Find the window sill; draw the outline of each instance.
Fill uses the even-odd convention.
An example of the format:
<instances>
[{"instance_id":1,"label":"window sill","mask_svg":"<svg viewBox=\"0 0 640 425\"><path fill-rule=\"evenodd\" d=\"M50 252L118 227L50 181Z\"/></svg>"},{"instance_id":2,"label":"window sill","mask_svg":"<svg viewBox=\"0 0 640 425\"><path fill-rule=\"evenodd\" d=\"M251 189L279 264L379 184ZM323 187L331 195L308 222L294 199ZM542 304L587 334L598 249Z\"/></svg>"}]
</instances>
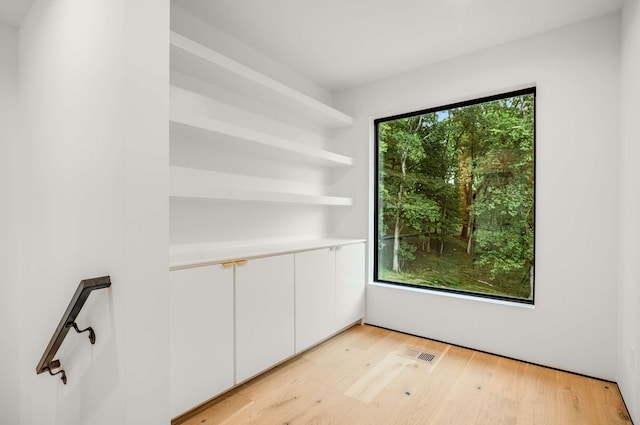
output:
<instances>
[{"instance_id":1,"label":"window sill","mask_svg":"<svg viewBox=\"0 0 640 425\"><path fill-rule=\"evenodd\" d=\"M523 308L532 310L535 309L535 305L527 303L489 298L449 292L434 290L427 288L420 288L398 285L382 282L369 282L369 285L403 291L413 292L432 295L466 300L501 305L511 307Z\"/></svg>"}]
</instances>

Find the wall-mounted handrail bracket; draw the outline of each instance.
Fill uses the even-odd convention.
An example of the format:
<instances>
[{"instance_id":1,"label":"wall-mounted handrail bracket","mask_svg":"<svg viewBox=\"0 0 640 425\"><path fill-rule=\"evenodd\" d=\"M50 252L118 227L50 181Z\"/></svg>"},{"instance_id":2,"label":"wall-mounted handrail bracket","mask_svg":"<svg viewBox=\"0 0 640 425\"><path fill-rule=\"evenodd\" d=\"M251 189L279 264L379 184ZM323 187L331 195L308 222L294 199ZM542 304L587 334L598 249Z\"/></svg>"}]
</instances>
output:
<instances>
[{"instance_id":1,"label":"wall-mounted handrail bracket","mask_svg":"<svg viewBox=\"0 0 640 425\"><path fill-rule=\"evenodd\" d=\"M66 372L62 369L55 373L51 370L60 368L60 361L58 360L53 360L49 365L45 366L45 370L52 376L56 375L61 374L61 378L62 382L66 385L67 381Z\"/></svg>"},{"instance_id":2,"label":"wall-mounted handrail bracket","mask_svg":"<svg viewBox=\"0 0 640 425\"><path fill-rule=\"evenodd\" d=\"M89 336L88 337L90 341L91 344L95 344L96 337L93 328L90 326L82 330L80 330L75 322L71 322L66 324L67 328L71 327L78 333L89 332Z\"/></svg>"},{"instance_id":3,"label":"wall-mounted handrail bracket","mask_svg":"<svg viewBox=\"0 0 640 425\"><path fill-rule=\"evenodd\" d=\"M66 373L63 369L53 372L53 370L60 368L60 360L53 360L55 356L70 328L74 328L78 333L89 332L89 339L92 345L95 343L95 333L92 327L81 330L77 327L75 321L91 292L97 289L107 288L111 286L110 276L104 276L99 278L87 279L81 281L55 331L36 368L37 375L46 372L53 376L60 374L64 384L68 383Z\"/></svg>"}]
</instances>

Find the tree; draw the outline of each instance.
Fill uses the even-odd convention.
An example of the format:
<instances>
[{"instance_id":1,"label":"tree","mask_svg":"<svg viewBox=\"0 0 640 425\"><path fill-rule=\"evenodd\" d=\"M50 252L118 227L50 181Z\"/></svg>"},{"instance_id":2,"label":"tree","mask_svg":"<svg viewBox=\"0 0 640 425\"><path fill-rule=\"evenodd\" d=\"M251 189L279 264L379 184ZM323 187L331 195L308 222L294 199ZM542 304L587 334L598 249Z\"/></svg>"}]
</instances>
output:
<instances>
[{"instance_id":1,"label":"tree","mask_svg":"<svg viewBox=\"0 0 640 425\"><path fill-rule=\"evenodd\" d=\"M476 239L478 249L476 262L480 265L489 266L492 277L518 270L524 270L527 277L533 264L534 199L533 186L533 96L529 95L499 100L485 105L484 116L491 134L485 147L485 154L477 159L475 186L476 195L473 203L472 212L478 223Z\"/></svg>"},{"instance_id":2,"label":"tree","mask_svg":"<svg viewBox=\"0 0 640 425\"><path fill-rule=\"evenodd\" d=\"M380 138L381 144L380 151L383 155L390 154L390 158L385 157L385 186L389 186L388 181L397 180L390 185L395 187L393 193L387 192L388 196L384 204L393 215L394 230L393 245L393 258L392 269L395 273L400 271L399 255L400 251L400 233L402 229L401 218L406 209L410 206L414 211L420 207L405 202L406 193L412 191L412 186L408 180L408 169L418 164L425 156L420 135L420 131L422 127L422 116L398 120L382 123L380 127Z\"/></svg>"}]
</instances>

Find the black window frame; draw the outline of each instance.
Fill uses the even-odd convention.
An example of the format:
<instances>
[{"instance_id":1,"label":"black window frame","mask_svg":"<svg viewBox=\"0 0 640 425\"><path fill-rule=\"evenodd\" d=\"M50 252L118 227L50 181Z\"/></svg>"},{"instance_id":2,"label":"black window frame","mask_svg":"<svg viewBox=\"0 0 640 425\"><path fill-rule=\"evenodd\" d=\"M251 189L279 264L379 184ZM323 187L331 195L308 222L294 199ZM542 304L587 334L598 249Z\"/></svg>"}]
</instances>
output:
<instances>
[{"instance_id":1,"label":"black window frame","mask_svg":"<svg viewBox=\"0 0 640 425\"><path fill-rule=\"evenodd\" d=\"M373 242L373 282L403 287L415 288L426 292L431 291L460 295L473 298L480 298L531 305L535 305L536 286L535 282L537 233L536 229L537 203L536 177L537 163L536 159L537 139L537 101L536 97L537 87L533 86L521 89L467 100L400 114L374 119L374 146L375 150L374 167L375 174L374 183ZM379 125L385 122L426 114L499 100L520 95L533 95L533 224L534 228L533 243L533 272L531 278L531 299L495 294L458 290L450 288L421 285L409 283L381 280L378 275L379 269L379 211L380 205L379 182L380 178Z\"/></svg>"}]
</instances>

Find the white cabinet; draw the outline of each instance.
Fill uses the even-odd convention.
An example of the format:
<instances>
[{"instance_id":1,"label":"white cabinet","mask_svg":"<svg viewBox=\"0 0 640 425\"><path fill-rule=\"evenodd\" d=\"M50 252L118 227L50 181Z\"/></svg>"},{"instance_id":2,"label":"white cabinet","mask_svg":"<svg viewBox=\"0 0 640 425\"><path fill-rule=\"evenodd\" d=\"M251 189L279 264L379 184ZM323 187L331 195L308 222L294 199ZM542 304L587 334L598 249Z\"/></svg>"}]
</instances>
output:
<instances>
[{"instance_id":1,"label":"white cabinet","mask_svg":"<svg viewBox=\"0 0 640 425\"><path fill-rule=\"evenodd\" d=\"M337 247L336 254L335 270L336 282L336 310L335 317L337 331L363 318L365 313L365 243L358 243Z\"/></svg>"},{"instance_id":2,"label":"white cabinet","mask_svg":"<svg viewBox=\"0 0 640 425\"><path fill-rule=\"evenodd\" d=\"M297 253L295 254L296 352L301 352L364 317L365 265L365 250L364 243L357 243Z\"/></svg>"},{"instance_id":3,"label":"white cabinet","mask_svg":"<svg viewBox=\"0 0 640 425\"><path fill-rule=\"evenodd\" d=\"M246 262L238 262L235 267L236 271L236 383L240 383L280 362L294 354L294 263L293 254L288 254L250 260Z\"/></svg>"},{"instance_id":4,"label":"white cabinet","mask_svg":"<svg viewBox=\"0 0 640 425\"><path fill-rule=\"evenodd\" d=\"M335 249L331 248L295 253L295 294L296 352L300 352L329 336L334 332L335 300Z\"/></svg>"},{"instance_id":5,"label":"white cabinet","mask_svg":"<svg viewBox=\"0 0 640 425\"><path fill-rule=\"evenodd\" d=\"M233 270L219 265L206 266L170 272L170 407L172 416L174 417L221 393L234 385L234 347Z\"/></svg>"},{"instance_id":6,"label":"white cabinet","mask_svg":"<svg viewBox=\"0 0 640 425\"><path fill-rule=\"evenodd\" d=\"M358 320L364 316L364 298L365 248L362 242L352 243L331 240L306 251L299 247L269 254L255 254L258 258L232 260L210 259L203 263L187 262L175 263L170 274L170 384L170 407L173 418L183 413L318 343Z\"/></svg>"}]
</instances>

